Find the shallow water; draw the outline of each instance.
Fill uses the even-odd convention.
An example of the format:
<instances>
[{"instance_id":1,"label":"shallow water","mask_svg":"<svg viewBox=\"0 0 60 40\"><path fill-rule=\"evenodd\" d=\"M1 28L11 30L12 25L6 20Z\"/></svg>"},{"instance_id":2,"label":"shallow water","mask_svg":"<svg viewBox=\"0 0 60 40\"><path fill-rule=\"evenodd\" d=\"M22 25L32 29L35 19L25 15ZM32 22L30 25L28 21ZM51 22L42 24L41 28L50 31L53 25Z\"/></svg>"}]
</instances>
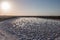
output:
<instances>
[{"instance_id":1,"label":"shallow water","mask_svg":"<svg viewBox=\"0 0 60 40\"><path fill-rule=\"evenodd\" d=\"M29 17L31 18L26 17L28 18L22 17L24 18L21 17L19 18L11 19L0 22L0 31L1 29L0 34L0 40L60 40L60 21L56 20L45 19L39 18L35 18L31 17L33 18Z\"/></svg>"}]
</instances>

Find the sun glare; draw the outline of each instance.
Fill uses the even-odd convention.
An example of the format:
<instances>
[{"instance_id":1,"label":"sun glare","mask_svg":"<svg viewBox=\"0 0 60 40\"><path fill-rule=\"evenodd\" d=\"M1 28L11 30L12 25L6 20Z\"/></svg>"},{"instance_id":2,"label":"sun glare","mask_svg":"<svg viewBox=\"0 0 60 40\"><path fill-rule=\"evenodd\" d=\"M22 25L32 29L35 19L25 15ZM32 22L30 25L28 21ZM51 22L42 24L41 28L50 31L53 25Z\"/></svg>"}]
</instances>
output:
<instances>
[{"instance_id":1,"label":"sun glare","mask_svg":"<svg viewBox=\"0 0 60 40\"><path fill-rule=\"evenodd\" d=\"M1 4L1 8L3 11L7 11L11 9L9 8L11 8L9 3L7 2L2 2Z\"/></svg>"}]
</instances>

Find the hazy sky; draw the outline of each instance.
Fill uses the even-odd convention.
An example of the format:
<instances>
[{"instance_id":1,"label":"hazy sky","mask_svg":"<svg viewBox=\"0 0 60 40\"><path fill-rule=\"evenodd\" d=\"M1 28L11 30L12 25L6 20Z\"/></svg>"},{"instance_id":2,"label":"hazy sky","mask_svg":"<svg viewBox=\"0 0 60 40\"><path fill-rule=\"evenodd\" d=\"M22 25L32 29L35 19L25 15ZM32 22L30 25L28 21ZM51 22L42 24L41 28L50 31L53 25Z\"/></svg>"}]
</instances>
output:
<instances>
[{"instance_id":1,"label":"hazy sky","mask_svg":"<svg viewBox=\"0 0 60 40\"><path fill-rule=\"evenodd\" d=\"M20 14L25 15L60 15L60 0L9 0L11 1L7 0L8 1L10 2L11 6L11 10L12 14L15 14L22 15Z\"/></svg>"}]
</instances>

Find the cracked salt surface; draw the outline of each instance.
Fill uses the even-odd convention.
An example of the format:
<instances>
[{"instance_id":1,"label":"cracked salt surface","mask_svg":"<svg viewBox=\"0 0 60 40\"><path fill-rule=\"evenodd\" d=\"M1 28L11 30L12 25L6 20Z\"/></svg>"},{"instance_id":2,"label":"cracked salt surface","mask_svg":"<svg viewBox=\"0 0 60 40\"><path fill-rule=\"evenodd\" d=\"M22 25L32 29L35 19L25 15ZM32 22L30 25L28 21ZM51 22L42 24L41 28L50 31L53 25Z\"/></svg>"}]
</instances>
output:
<instances>
[{"instance_id":1,"label":"cracked salt surface","mask_svg":"<svg viewBox=\"0 0 60 40\"><path fill-rule=\"evenodd\" d=\"M0 30L2 30L0 33L0 40L60 40L60 21L56 20L43 19L39 18L35 18L31 17L33 18L29 17L31 18L26 17L28 18L24 17L23 18L21 17L19 18L11 19L0 22ZM4 35L6 36L2 36L2 34ZM2 33L3 31L4 33L5 34Z\"/></svg>"}]
</instances>

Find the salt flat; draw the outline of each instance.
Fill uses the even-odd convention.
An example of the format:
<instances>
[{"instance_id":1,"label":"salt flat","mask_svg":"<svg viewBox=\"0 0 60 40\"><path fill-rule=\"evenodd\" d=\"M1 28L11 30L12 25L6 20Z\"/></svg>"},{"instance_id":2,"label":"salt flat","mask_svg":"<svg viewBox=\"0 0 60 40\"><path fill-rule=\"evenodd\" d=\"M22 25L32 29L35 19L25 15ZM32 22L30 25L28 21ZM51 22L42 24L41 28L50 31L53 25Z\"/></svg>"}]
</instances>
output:
<instances>
[{"instance_id":1,"label":"salt flat","mask_svg":"<svg viewBox=\"0 0 60 40\"><path fill-rule=\"evenodd\" d=\"M21 18L16 18L7 20L0 22L0 40L60 40L60 21L59 20L55 20L45 19L40 18L28 17L19 17Z\"/></svg>"}]
</instances>

